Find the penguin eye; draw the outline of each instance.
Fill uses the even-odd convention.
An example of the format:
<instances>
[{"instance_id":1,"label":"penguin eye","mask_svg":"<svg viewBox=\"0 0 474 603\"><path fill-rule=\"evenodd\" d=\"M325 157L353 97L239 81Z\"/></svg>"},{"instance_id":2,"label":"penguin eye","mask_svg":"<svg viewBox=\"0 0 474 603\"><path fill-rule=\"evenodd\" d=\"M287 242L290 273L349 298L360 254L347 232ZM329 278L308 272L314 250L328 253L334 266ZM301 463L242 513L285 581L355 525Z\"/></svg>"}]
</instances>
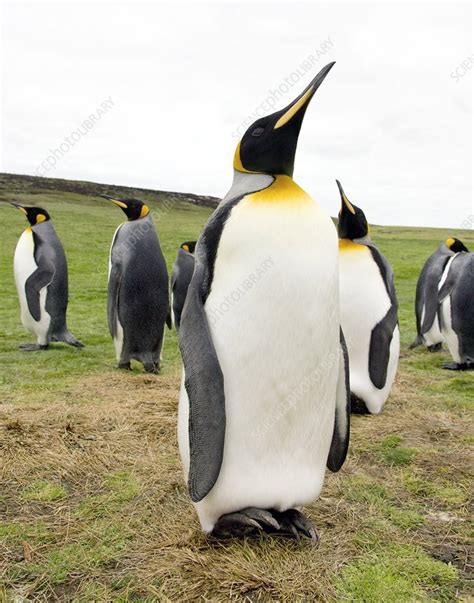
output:
<instances>
[{"instance_id":1,"label":"penguin eye","mask_svg":"<svg viewBox=\"0 0 474 603\"><path fill-rule=\"evenodd\" d=\"M264 131L264 128L260 127L257 127L252 133L251 135L255 137L257 137L261 135Z\"/></svg>"}]
</instances>

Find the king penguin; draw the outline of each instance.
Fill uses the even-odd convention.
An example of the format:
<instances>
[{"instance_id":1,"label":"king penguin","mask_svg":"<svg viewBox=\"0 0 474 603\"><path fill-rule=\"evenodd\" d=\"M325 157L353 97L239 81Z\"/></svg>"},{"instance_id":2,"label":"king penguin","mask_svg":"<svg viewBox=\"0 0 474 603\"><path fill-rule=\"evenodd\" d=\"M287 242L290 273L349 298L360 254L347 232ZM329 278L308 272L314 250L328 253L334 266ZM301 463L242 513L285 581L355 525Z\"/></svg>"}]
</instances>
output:
<instances>
[{"instance_id":1,"label":"king penguin","mask_svg":"<svg viewBox=\"0 0 474 603\"><path fill-rule=\"evenodd\" d=\"M396 374L399 356L400 338L398 323L398 307L394 284L392 269L386 259L371 241L369 234L369 227L363 211L349 201L339 181L336 181L340 192L341 202L338 227L339 245L341 323L346 339L349 354L351 401L352 411L361 414L371 413L376 414L380 413L389 394Z\"/></svg>"},{"instance_id":2,"label":"king penguin","mask_svg":"<svg viewBox=\"0 0 474 603\"><path fill-rule=\"evenodd\" d=\"M170 286L171 290L171 304L173 312L174 323L178 331L179 328L182 311L186 297L189 284L191 280L194 268L194 254L196 241L186 241L180 245L173 268Z\"/></svg>"},{"instance_id":3,"label":"king penguin","mask_svg":"<svg viewBox=\"0 0 474 603\"><path fill-rule=\"evenodd\" d=\"M25 215L29 225L19 238L14 255L14 275L20 303L22 325L37 337L37 343L29 343L19 346L22 351L45 350L52 341L64 342L75 347L83 347L84 344L77 340L68 330L66 322L66 314L68 302L68 273L67 262L63 247L57 235L49 214L45 209L38 207L27 207L14 202L10 203Z\"/></svg>"},{"instance_id":4,"label":"king penguin","mask_svg":"<svg viewBox=\"0 0 474 603\"><path fill-rule=\"evenodd\" d=\"M417 283L415 307L417 336L410 346L410 350L422 344L431 352L439 351L442 347L443 337L440 330L438 314L438 287L445 268L450 258L456 253L468 250L461 240L454 238L447 238L426 261L422 269Z\"/></svg>"},{"instance_id":5,"label":"king penguin","mask_svg":"<svg viewBox=\"0 0 474 603\"><path fill-rule=\"evenodd\" d=\"M448 262L439 285L439 311L441 331L445 339L454 362L445 364L443 368L453 370L474 370L474 253L464 252L458 252Z\"/></svg>"},{"instance_id":6,"label":"king penguin","mask_svg":"<svg viewBox=\"0 0 474 603\"><path fill-rule=\"evenodd\" d=\"M350 404L347 355L339 321L337 235L328 213L294 182L292 178L297 141L303 118L310 101L332 67L332 63L323 68L302 93L284 109L252 123L237 146L234 157L234 177L232 187L212 215L198 241L195 253L195 267L181 318L179 334L184 370L179 404L178 439L187 487L204 531L220 537L267 532L318 539L312 522L296 506L311 504L321 493L326 465L333 471L339 470L346 457L349 435ZM247 281L252 284L218 320L212 320L214 309L233 297L241 284ZM259 277L257 268L270 257L273 267Z\"/></svg>"},{"instance_id":7,"label":"king penguin","mask_svg":"<svg viewBox=\"0 0 474 603\"><path fill-rule=\"evenodd\" d=\"M131 359L141 362L147 372L158 373L164 337L164 326L168 316L168 275L165 261L153 222L149 207L139 199L120 199L106 195L101 195L123 210L128 220L118 227L113 238L110 252L108 294L108 319L109 329L114 341L119 369L131 369Z\"/></svg>"}]
</instances>

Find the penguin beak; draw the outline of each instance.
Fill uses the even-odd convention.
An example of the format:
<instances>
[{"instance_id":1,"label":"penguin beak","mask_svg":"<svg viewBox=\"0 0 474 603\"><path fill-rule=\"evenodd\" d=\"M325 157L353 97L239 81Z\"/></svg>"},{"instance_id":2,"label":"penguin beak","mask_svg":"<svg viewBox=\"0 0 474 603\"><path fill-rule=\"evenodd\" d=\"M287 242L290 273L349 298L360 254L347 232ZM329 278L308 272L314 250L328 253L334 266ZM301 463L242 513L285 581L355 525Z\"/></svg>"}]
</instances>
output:
<instances>
[{"instance_id":1,"label":"penguin beak","mask_svg":"<svg viewBox=\"0 0 474 603\"><path fill-rule=\"evenodd\" d=\"M128 208L127 204L109 195L105 194L101 194L100 197L104 198L111 201L119 207L123 209L127 209Z\"/></svg>"},{"instance_id":2,"label":"penguin beak","mask_svg":"<svg viewBox=\"0 0 474 603\"><path fill-rule=\"evenodd\" d=\"M245 173L261 173L273 175L284 175L293 177L295 155L298 139L304 116L309 103L317 90L335 63L333 62L323 68L300 95L285 108L266 117L259 118L248 128L236 149L234 157L234 170Z\"/></svg>"},{"instance_id":3,"label":"penguin beak","mask_svg":"<svg viewBox=\"0 0 474 603\"><path fill-rule=\"evenodd\" d=\"M290 122L294 116L298 115L301 111L305 111L310 101L319 87L322 83L327 75L336 62L331 62L322 69L315 77L303 92L289 105L283 110L281 115L274 126L275 130Z\"/></svg>"},{"instance_id":4,"label":"penguin beak","mask_svg":"<svg viewBox=\"0 0 474 603\"><path fill-rule=\"evenodd\" d=\"M10 202L11 205L16 208L20 211L26 215L27 215L27 212L25 208L19 204L15 202L11 201L13 202Z\"/></svg>"},{"instance_id":5,"label":"penguin beak","mask_svg":"<svg viewBox=\"0 0 474 603\"><path fill-rule=\"evenodd\" d=\"M336 179L336 182L340 193L341 199L341 213L347 210L354 215L356 213L354 208L347 198L342 187L341 183Z\"/></svg>"}]
</instances>

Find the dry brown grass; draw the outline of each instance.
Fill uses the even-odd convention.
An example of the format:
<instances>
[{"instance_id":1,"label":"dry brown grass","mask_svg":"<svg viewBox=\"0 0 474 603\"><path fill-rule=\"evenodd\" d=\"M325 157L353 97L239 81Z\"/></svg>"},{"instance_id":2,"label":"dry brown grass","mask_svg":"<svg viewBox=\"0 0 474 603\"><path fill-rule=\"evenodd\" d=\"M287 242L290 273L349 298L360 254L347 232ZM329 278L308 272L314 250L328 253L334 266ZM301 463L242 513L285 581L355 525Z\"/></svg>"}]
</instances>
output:
<instances>
[{"instance_id":1,"label":"dry brown grass","mask_svg":"<svg viewBox=\"0 0 474 603\"><path fill-rule=\"evenodd\" d=\"M384 542L418 545L430 555L456 565L460 578L455 587L467 592L461 581L468 573L468 540L464 531L467 517L469 473L464 444L470 419L464 407L448 409L433 396L428 404L420 393L421 381L415 374L401 373L388 406L380 417L354 417L351 454L341 473L328 476L322 498L307 511L320 530L320 547L267 538L256 541L216 542L202 535L182 479L175 432L179 376L176 372L160 377L114 372L89 376L74 387L41 401L20 406L0 405L2 468L0 509L5 520L23 528L5 540L0 549L5 581L4 598L21 594L31 601L236 600L260 601L337 600L342 597L335 578L346 564ZM390 434L402 434L404 446L416 449L416 460L408 466L385 463L381 443ZM44 494L41 483L60 485L59 493ZM39 484L40 494L31 494L31 484Z\"/></svg>"}]
</instances>

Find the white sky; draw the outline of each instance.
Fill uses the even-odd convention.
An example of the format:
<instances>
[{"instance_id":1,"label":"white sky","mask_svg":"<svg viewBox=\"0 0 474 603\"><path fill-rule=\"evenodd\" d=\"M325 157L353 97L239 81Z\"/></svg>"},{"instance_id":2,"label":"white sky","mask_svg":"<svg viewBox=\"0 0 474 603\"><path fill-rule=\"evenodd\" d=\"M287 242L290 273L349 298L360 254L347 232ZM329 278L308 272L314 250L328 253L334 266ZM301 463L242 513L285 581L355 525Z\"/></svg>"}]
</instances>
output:
<instances>
[{"instance_id":1,"label":"white sky","mask_svg":"<svg viewBox=\"0 0 474 603\"><path fill-rule=\"evenodd\" d=\"M334 215L338 211L339 197L334 178L340 179L350 200L364 209L371 223L459 227L474 212L471 181L472 73L460 65L473 56L471 4L343 4L339 3L217 4L199 5L153 3L97 4L87 3L37 4L5 3L3 9L2 171L33 175L44 160L109 96L114 106L47 172L47 176L223 196L230 187L236 128L267 98L269 89L275 89L329 38L332 48L279 99L275 110L288 104L327 62L337 61L306 112L296 157L295 180Z\"/></svg>"}]
</instances>

